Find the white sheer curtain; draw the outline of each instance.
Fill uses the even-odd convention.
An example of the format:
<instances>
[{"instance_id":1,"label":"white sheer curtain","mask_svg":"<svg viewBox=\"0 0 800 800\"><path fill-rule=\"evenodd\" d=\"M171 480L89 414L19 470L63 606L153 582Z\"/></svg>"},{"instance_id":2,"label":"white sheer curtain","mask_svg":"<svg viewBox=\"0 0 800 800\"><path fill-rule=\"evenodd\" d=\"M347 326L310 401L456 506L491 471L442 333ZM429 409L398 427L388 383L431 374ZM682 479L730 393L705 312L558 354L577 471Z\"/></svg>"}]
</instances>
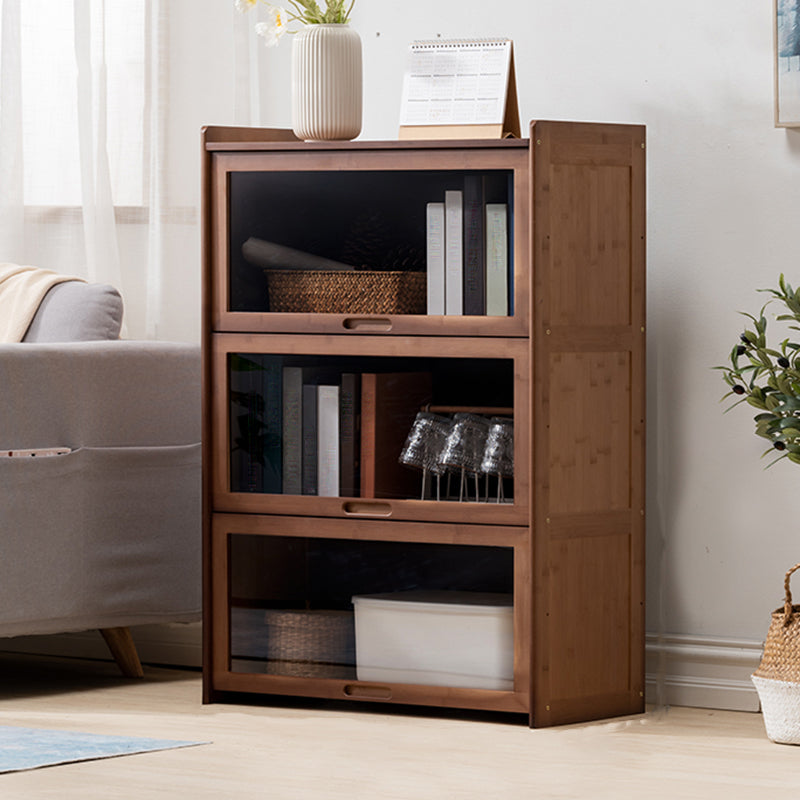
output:
<instances>
[{"instance_id":1,"label":"white sheer curtain","mask_svg":"<svg viewBox=\"0 0 800 800\"><path fill-rule=\"evenodd\" d=\"M270 104L262 95L259 64L265 57L253 32L254 15L241 15L229 0L0 0L0 260L36 265L118 286L125 300L127 337L196 341L199 337L200 295L200 254L199 207L200 129L203 124L263 125L261 108Z\"/></svg>"}]
</instances>

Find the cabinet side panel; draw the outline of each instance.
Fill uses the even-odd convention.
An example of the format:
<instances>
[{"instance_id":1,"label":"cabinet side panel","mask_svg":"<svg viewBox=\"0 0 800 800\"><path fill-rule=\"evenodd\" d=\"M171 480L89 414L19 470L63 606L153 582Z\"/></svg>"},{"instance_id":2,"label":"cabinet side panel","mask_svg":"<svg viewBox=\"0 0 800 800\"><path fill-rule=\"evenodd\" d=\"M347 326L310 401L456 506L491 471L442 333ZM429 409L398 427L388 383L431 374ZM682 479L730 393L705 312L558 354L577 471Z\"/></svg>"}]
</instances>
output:
<instances>
[{"instance_id":1,"label":"cabinet side panel","mask_svg":"<svg viewBox=\"0 0 800 800\"><path fill-rule=\"evenodd\" d=\"M630 358L627 352L573 353L556 352L551 355L549 382L551 393L549 439L550 515L562 512L587 512L630 508L631 382Z\"/></svg>"},{"instance_id":2,"label":"cabinet side panel","mask_svg":"<svg viewBox=\"0 0 800 800\"><path fill-rule=\"evenodd\" d=\"M644 595L644 130L639 126L547 122L534 124L532 132L533 211L534 515L534 580L533 725L542 726L643 711Z\"/></svg>"},{"instance_id":3,"label":"cabinet side panel","mask_svg":"<svg viewBox=\"0 0 800 800\"><path fill-rule=\"evenodd\" d=\"M631 316L630 290L631 271L630 168L622 166L553 163L550 168L549 181L552 218L559 221L559 236L551 239L552 256L548 278L552 291L551 322L556 325L629 325Z\"/></svg>"},{"instance_id":4,"label":"cabinet side panel","mask_svg":"<svg viewBox=\"0 0 800 800\"><path fill-rule=\"evenodd\" d=\"M551 585L550 603L554 645L568 656L552 674L550 707L579 695L591 697L630 691L631 680L630 655L631 635L628 610L631 600L631 575L626 566L630 559L630 535L624 531L616 535L612 532L597 536L576 534L566 531L564 537L550 543L550 559L556 574L563 571L565 580L554 580ZM602 658L596 658L599 652L605 653Z\"/></svg>"}]
</instances>

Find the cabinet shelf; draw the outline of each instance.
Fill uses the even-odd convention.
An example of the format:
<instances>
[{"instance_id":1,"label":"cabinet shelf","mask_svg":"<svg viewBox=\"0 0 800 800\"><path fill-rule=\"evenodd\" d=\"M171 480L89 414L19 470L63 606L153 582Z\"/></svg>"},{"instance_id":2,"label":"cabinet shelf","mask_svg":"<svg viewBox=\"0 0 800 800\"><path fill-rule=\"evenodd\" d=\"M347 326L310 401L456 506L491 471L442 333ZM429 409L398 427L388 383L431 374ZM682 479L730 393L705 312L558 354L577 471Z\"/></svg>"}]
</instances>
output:
<instances>
[{"instance_id":1,"label":"cabinet shelf","mask_svg":"<svg viewBox=\"0 0 800 800\"><path fill-rule=\"evenodd\" d=\"M644 704L644 129L640 126L536 121L527 140L503 141L298 143L268 129L206 128L203 148L204 360L204 702L221 702L247 693L492 710L526 714L530 725L541 726L639 712ZM425 281L425 306L381 306L393 278L372 279L380 271L413 273ZM483 621L464 628L468 650L487 657L466 676L445 656L463 643L455 611ZM439 241L435 205L466 200L472 210ZM443 271L436 245L459 240L461 277ZM461 308L437 294L437 275L460 289ZM268 286L267 274L280 269L285 289ZM395 651L392 665L375 663L374 652ZM373 639L398 624L392 643ZM370 628L371 613L388 614ZM430 641L417 640L430 623ZM312 285L310 301L299 289Z\"/></svg>"}]
</instances>

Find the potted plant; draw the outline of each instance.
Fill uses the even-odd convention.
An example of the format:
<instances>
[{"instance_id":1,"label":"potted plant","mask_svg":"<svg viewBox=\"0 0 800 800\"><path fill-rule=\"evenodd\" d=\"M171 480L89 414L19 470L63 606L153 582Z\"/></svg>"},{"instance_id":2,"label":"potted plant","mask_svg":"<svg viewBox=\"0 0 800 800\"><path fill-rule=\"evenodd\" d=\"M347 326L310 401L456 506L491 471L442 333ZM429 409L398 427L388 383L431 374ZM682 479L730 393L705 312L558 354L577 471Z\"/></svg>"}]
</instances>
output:
<instances>
[{"instance_id":1,"label":"potted plant","mask_svg":"<svg viewBox=\"0 0 800 800\"><path fill-rule=\"evenodd\" d=\"M729 390L722 400L733 396L738 400L725 411L746 402L760 412L754 416L756 434L768 440L771 444L764 455L781 453L769 466L785 458L800 465L800 344L788 338L784 339L775 347L770 347L767 341L767 318L764 312L770 303L777 301L783 304L785 311L777 315L776 320L790 322L789 329L800 331L800 289L796 290L780 275L777 289L760 290L773 296L757 315L741 312L750 321L731 350L728 365L719 367Z\"/></svg>"},{"instance_id":2,"label":"potted plant","mask_svg":"<svg viewBox=\"0 0 800 800\"><path fill-rule=\"evenodd\" d=\"M263 0L236 0L237 9L244 12L260 4L266 7L268 21L256 23L255 29L268 46L275 46L294 21L303 25L294 38L292 49L292 128L298 138L308 140L351 140L360 134L362 121L362 58L360 37L348 24L355 0L327 0L324 11L315 0L288 0L290 7L288 11Z\"/></svg>"},{"instance_id":3,"label":"potted plant","mask_svg":"<svg viewBox=\"0 0 800 800\"><path fill-rule=\"evenodd\" d=\"M760 290L773 296L755 316L744 312L749 321L730 353L730 365L719 367L730 390L723 399L734 396L738 399L728 410L744 402L759 410L755 417L755 433L771 442L765 454L781 453L769 466L785 458L800 465L800 345L786 337L775 347L770 347L767 340L767 321L765 310L770 303L779 302L785 307L776 320L790 323L789 330L800 330L800 290L795 291L781 274L777 289ZM786 574L784 580L784 604L773 612L760 664L751 677L758 693L768 737L776 742L800 744L800 606L793 604L789 581L793 572L800 568L797 563Z\"/></svg>"}]
</instances>

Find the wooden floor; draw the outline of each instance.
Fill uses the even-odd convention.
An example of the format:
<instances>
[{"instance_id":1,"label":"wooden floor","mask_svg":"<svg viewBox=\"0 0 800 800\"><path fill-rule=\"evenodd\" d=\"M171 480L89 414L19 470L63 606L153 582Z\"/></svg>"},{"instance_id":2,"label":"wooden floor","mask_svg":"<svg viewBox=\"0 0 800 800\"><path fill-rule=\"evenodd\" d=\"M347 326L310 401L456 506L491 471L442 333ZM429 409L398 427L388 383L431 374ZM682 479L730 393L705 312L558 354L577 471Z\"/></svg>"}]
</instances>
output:
<instances>
[{"instance_id":1,"label":"wooden floor","mask_svg":"<svg viewBox=\"0 0 800 800\"><path fill-rule=\"evenodd\" d=\"M361 705L356 710L334 704L202 705L198 673L146 667L144 681L121 679L109 663L1 654L0 659L0 725L70 729L87 732L209 741L208 745L0 775L0 796L5 800L44 798L235 798L376 800L429 798L433 800L542 798L703 800L782 797L800 798L800 749L767 741L760 715L681 708L656 709L637 717L533 731L515 718L409 712Z\"/></svg>"}]
</instances>

